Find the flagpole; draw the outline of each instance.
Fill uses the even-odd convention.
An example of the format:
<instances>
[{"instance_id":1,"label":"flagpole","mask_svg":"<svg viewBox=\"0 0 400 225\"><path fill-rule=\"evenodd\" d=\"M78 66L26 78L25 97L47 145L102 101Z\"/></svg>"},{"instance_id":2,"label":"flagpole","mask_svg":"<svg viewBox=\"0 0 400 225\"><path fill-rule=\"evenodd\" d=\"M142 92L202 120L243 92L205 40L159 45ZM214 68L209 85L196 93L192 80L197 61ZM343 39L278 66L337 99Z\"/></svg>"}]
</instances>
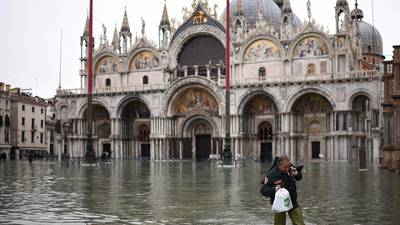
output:
<instances>
[{"instance_id":1,"label":"flagpole","mask_svg":"<svg viewBox=\"0 0 400 225\"><path fill-rule=\"evenodd\" d=\"M224 164L231 164L232 162L231 144L230 131L230 4L230 0L226 0L226 51L225 58L226 56L225 77L225 82L226 80L225 86L226 90L225 115L225 133L224 152L223 154Z\"/></svg>"},{"instance_id":2,"label":"flagpole","mask_svg":"<svg viewBox=\"0 0 400 225\"><path fill-rule=\"evenodd\" d=\"M88 69L87 67L88 75L88 79L87 108L86 114L87 118L87 128L88 128L86 144L86 161L89 163L93 163L95 158L95 155L93 147L92 134L92 128L93 130L92 124L93 116L92 93L93 70L92 66L93 64L93 45L94 47L93 38L93 0L90 0L89 15L89 39L88 43L89 47L88 52Z\"/></svg>"}]
</instances>

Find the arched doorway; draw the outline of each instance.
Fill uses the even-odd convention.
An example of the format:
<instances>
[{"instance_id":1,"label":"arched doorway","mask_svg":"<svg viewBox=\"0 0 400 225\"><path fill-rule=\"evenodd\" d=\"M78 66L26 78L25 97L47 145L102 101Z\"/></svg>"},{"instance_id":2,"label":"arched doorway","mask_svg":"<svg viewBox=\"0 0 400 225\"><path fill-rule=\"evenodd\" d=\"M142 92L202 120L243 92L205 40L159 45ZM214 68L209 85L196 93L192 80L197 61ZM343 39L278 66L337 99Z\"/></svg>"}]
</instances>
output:
<instances>
[{"instance_id":1,"label":"arched doorway","mask_svg":"<svg viewBox=\"0 0 400 225\"><path fill-rule=\"evenodd\" d=\"M95 150L96 156L100 156L104 152L111 155L113 151L111 145L111 121L110 114L106 108L102 105L94 103L93 106L93 145ZM83 114L84 123L87 124L86 108ZM63 147L66 148L66 146Z\"/></svg>"},{"instance_id":2,"label":"arched doorway","mask_svg":"<svg viewBox=\"0 0 400 225\"><path fill-rule=\"evenodd\" d=\"M222 139L219 135L216 123L219 124L222 122L219 113L219 105L214 93L201 85L194 84L185 87L180 90L174 95L169 103L167 115L173 120L172 123L175 124L177 132L176 131L177 136L169 139L171 147L170 146L169 158L173 158L174 156L178 156L182 159L191 160L203 160L209 158L210 154L217 154L221 145ZM171 150L173 146L177 146L176 151Z\"/></svg>"},{"instance_id":3,"label":"arched doorway","mask_svg":"<svg viewBox=\"0 0 400 225\"><path fill-rule=\"evenodd\" d=\"M273 138L273 128L271 123L267 121L261 123L258 127L258 139L260 143L260 161L263 162L268 161L272 161L273 155L272 148L273 148L272 144Z\"/></svg>"},{"instance_id":4,"label":"arched doorway","mask_svg":"<svg viewBox=\"0 0 400 225\"><path fill-rule=\"evenodd\" d=\"M277 106L274 102L266 93L260 92L250 97L244 105L242 112L240 126L240 133L242 137L242 142L243 142L241 151L243 157L251 157L263 161L270 160L275 153L276 155L276 135L273 135L277 132L277 128L273 125L278 123L279 119Z\"/></svg>"},{"instance_id":5,"label":"arched doorway","mask_svg":"<svg viewBox=\"0 0 400 225\"><path fill-rule=\"evenodd\" d=\"M330 131L330 118L333 108L329 101L322 95L315 93L307 93L298 98L293 105L291 112L292 126L293 139L294 146L292 146L293 156L298 160L320 159L320 155L327 155L326 140Z\"/></svg>"},{"instance_id":6,"label":"arched doorway","mask_svg":"<svg viewBox=\"0 0 400 225\"><path fill-rule=\"evenodd\" d=\"M150 129L148 125L147 124L143 124L139 126L139 138L141 150L141 158L149 160L151 155L150 154Z\"/></svg>"},{"instance_id":7,"label":"arched doorway","mask_svg":"<svg viewBox=\"0 0 400 225\"><path fill-rule=\"evenodd\" d=\"M206 160L213 154L217 154L216 143L217 138L215 137L213 127L211 123L208 118L201 116L195 116L190 118L185 121L185 125L183 128L183 141L184 145L183 152L183 159L194 160L201 161Z\"/></svg>"},{"instance_id":8,"label":"arched doorway","mask_svg":"<svg viewBox=\"0 0 400 225\"><path fill-rule=\"evenodd\" d=\"M128 159L150 159L150 142L149 138L150 134L150 123L151 125L150 117L151 113L147 105L140 100L136 99L130 99L125 102L121 107L120 112L120 126L119 132L122 139L122 148L121 157Z\"/></svg>"}]
</instances>

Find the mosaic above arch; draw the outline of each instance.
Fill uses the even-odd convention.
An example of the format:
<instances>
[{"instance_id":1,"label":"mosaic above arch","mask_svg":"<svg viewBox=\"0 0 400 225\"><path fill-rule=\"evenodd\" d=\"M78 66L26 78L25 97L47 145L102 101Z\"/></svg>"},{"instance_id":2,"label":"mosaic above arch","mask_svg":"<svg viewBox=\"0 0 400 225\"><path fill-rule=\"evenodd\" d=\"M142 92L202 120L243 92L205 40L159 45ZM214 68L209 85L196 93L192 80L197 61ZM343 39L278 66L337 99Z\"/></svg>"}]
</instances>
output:
<instances>
[{"instance_id":1,"label":"mosaic above arch","mask_svg":"<svg viewBox=\"0 0 400 225\"><path fill-rule=\"evenodd\" d=\"M102 74L113 73L117 73L118 71L118 64L117 60L114 57L108 56L104 57L97 63L96 71L96 74Z\"/></svg>"},{"instance_id":2,"label":"mosaic above arch","mask_svg":"<svg viewBox=\"0 0 400 225\"><path fill-rule=\"evenodd\" d=\"M131 62L130 67L131 70L136 70L153 69L159 67L160 62L159 61L158 57L153 52L149 51L142 51L135 55L135 56Z\"/></svg>"},{"instance_id":3,"label":"mosaic above arch","mask_svg":"<svg viewBox=\"0 0 400 225\"><path fill-rule=\"evenodd\" d=\"M281 57L281 53L278 46L273 42L269 40L258 40L252 43L246 50L244 54L244 61L250 62L267 60L268 59L278 58Z\"/></svg>"},{"instance_id":4,"label":"mosaic above arch","mask_svg":"<svg viewBox=\"0 0 400 225\"><path fill-rule=\"evenodd\" d=\"M333 109L329 101L324 97L318 94L313 93L309 93L309 94L304 95L297 100L293 108L293 111L297 113L306 114L327 113L331 111Z\"/></svg>"},{"instance_id":5,"label":"mosaic above arch","mask_svg":"<svg viewBox=\"0 0 400 225\"><path fill-rule=\"evenodd\" d=\"M214 97L207 91L201 88L196 87L194 88L190 88L185 91L177 96L172 105L172 113L176 115L184 115L198 113L206 113L212 115L218 115L219 111L218 104Z\"/></svg>"},{"instance_id":6,"label":"mosaic above arch","mask_svg":"<svg viewBox=\"0 0 400 225\"><path fill-rule=\"evenodd\" d=\"M262 115L275 112L275 107L273 102L268 96L262 95L258 95L250 99L250 101L246 103L244 110L244 114L249 115Z\"/></svg>"},{"instance_id":7,"label":"mosaic above arch","mask_svg":"<svg viewBox=\"0 0 400 225\"><path fill-rule=\"evenodd\" d=\"M293 56L294 57L298 57L303 58L310 57L323 56L328 55L328 47L326 43L322 40L320 38L314 37L308 37L303 39L299 42L298 43L294 49Z\"/></svg>"}]
</instances>

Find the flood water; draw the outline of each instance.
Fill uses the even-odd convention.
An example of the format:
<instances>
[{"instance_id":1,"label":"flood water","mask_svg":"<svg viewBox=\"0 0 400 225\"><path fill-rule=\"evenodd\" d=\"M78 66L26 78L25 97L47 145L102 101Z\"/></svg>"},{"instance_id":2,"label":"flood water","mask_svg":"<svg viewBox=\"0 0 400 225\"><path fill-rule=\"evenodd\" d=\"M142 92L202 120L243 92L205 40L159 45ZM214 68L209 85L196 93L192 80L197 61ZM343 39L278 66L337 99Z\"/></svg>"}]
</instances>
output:
<instances>
[{"instance_id":1,"label":"flood water","mask_svg":"<svg viewBox=\"0 0 400 225\"><path fill-rule=\"evenodd\" d=\"M273 224L270 202L259 194L260 180L268 165L249 162L246 167L230 169L226 168L204 167L201 163L183 162L155 162L117 161L110 167L75 167L63 168L60 163L39 161L31 163L23 161L0 163L0 224L154 224ZM400 224L400 176L372 166L364 173L358 172L357 164L341 163L306 163L303 181L298 183L299 199L307 224L375 224L380 225L391 224L396 225Z\"/></svg>"}]
</instances>

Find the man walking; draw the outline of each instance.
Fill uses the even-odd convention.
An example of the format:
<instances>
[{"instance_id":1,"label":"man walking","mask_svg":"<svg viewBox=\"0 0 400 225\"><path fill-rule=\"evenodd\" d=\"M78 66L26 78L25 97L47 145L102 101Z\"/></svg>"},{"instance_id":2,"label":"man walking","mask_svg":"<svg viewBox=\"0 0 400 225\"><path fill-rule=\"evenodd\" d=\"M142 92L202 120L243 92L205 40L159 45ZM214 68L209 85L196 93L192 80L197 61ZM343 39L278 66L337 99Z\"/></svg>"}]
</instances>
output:
<instances>
[{"instance_id":1,"label":"man walking","mask_svg":"<svg viewBox=\"0 0 400 225\"><path fill-rule=\"evenodd\" d=\"M301 168L303 167L298 168L294 167L290 160L287 156L283 155L276 159L275 164L267 174L264 179L263 186L260 192L266 197L270 197L271 205L274 201L276 191L283 187L288 190L293 205L293 209L288 212L289 216L292 221L293 225L305 225L302 213L297 201L297 197L296 182L302 179ZM286 212L274 214L274 225L286 225Z\"/></svg>"}]
</instances>

